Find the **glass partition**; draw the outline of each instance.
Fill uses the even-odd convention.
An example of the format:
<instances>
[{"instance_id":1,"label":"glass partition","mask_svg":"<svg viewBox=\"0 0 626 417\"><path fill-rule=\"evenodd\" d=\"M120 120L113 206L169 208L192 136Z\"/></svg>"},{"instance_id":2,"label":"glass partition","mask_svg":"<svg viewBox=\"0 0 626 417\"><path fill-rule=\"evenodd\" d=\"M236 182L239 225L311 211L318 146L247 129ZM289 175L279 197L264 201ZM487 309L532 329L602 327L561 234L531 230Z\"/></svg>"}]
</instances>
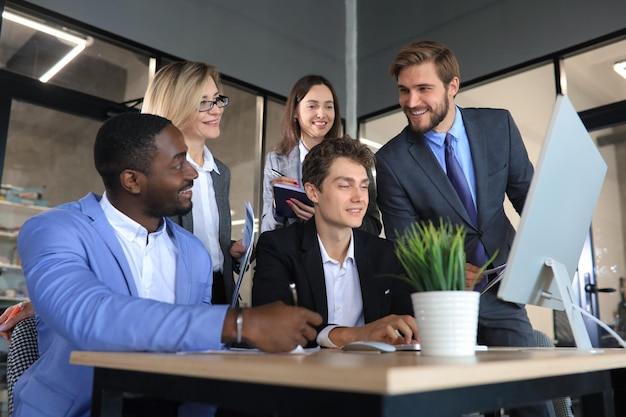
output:
<instances>
[{"instance_id":1,"label":"glass partition","mask_svg":"<svg viewBox=\"0 0 626 417\"><path fill-rule=\"evenodd\" d=\"M43 206L54 206L81 198L90 191L102 193L103 189L102 181L93 164L93 145L101 122L13 99L12 101L2 181L3 185L40 190L41 198L47 202Z\"/></svg>"},{"instance_id":2,"label":"glass partition","mask_svg":"<svg viewBox=\"0 0 626 417\"><path fill-rule=\"evenodd\" d=\"M149 55L126 49L54 23L45 19L7 9L3 12L2 29L0 36L0 68L36 79L40 81L65 87L116 102L122 102L142 97L148 84L149 70Z\"/></svg>"},{"instance_id":3,"label":"glass partition","mask_svg":"<svg viewBox=\"0 0 626 417\"><path fill-rule=\"evenodd\" d=\"M567 93L572 103L578 112L621 101L626 99L626 40L623 39L563 59L563 66L567 81ZM618 74L613 68L616 63L621 70L622 75Z\"/></svg>"}]
</instances>

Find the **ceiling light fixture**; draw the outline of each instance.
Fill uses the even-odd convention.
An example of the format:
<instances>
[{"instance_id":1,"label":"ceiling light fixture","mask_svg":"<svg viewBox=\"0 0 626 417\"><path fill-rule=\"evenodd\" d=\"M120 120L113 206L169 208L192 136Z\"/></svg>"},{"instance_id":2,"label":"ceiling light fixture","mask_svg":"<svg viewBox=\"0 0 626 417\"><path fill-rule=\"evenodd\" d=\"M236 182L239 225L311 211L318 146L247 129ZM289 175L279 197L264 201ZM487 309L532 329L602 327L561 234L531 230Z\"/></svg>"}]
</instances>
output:
<instances>
[{"instance_id":1,"label":"ceiling light fixture","mask_svg":"<svg viewBox=\"0 0 626 417\"><path fill-rule=\"evenodd\" d=\"M614 64L613 67L614 71L617 73L622 77L626 79L626 60L624 60Z\"/></svg>"},{"instance_id":2,"label":"ceiling light fixture","mask_svg":"<svg viewBox=\"0 0 626 417\"><path fill-rule=\"evenodd\" d=\"M44 83L48 81L84 50L87 46L91 44L93 40L91 37L82 38L57 29L5 10L2 14L2 18L47 34L75 45L66 55L41 76L39 80Z\"/></svg>"}]
</instances>

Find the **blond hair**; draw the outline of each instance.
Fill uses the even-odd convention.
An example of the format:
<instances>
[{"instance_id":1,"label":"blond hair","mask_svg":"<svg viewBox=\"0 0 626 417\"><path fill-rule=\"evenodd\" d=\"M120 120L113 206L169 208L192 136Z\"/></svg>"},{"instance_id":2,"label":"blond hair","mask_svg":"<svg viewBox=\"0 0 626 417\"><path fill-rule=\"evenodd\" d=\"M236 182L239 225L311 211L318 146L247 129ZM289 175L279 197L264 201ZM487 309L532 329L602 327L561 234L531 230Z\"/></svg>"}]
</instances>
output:
<instances>
[{"instance_id":1,"label":"blond hair","mask_svg":"<svg viewBox=\"0 0 626 417\"><path fill-rule=\"evenodd\" d=\"M183 61L171 63L163 67L157 72L147 88L142 107L142 113L148 113L158 115L171 120L174 125L183 131L196 117L199 104L202 98L204 88L210 76L219 88L220 74L216 67L200 62Z\"/></svg>"}]
</instances>

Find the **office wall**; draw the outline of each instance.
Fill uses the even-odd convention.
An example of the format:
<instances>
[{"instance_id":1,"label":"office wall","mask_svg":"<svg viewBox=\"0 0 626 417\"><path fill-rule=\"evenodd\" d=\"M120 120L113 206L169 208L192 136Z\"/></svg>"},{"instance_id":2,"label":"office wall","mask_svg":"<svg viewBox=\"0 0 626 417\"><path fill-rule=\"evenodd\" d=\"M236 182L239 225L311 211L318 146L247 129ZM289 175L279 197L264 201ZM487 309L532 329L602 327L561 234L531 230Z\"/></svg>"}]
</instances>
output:
<instances>
[{"instance_id":1,"label":"office wall","mask_svg":"<svg viewBox=\"0 0 626 417\"><path fill-rule=\"evenodd\" d=\"M297 79L308 73L319 73L331 80L337 89L341 102L345 103L345 6L343 1L331 0L319 0L312 2L285 0L178 0L110 0L98 2L77 0L32 0L31 3L126 38L184 59L204 61L216 65L223 73L267 90L286 96Z\"/></svg>"},{"instance_id":2,"label":"office wall","mask_svg":"<svg viewBox=\"0 0 626 417\"><path fill-rule=\"evenodd\" d=\"M626 2L622 0L599 0L592 2L585 0L474 0L470 2L462 0L439 2L425 1L389 0L382 2L375 0L359 1L359 49L358 114L362 116L397 104L397 91L394 80L387 74L389 66L398 51L409 42L425 39L431 39L444 43L454 51L460 61L462 80L471 80L599 37L626 28Z\"/></svg>"}]
</instances>

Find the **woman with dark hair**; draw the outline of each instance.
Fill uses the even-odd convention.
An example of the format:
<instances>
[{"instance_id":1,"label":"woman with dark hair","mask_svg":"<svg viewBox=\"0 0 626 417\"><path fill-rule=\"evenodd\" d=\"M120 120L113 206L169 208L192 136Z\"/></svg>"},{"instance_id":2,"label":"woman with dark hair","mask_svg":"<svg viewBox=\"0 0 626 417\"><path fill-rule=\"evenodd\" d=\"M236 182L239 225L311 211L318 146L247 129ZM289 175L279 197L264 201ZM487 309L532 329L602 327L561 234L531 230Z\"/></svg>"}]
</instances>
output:
<instances>
[{"instance_id":1,"label":"woman with dark hair","mask_svg":"<svg viewBox=\"0 0 626 417\"><path fill-rule=\"evenodd\" d=\"M295 199L287 202L297 217L287 218L275 215L273 188L274 184L281 184L302 187L302 162L310 150L325 139L342 136L341 114L336 93L330 82L320 75L307 75L298 80L289 94L281 126L281 140L274 150L267 155L264 168L263 195L263 211L261 221L261 232L277 229L298 221L305 221L311 218L314 212L313 208ZM371 179L369 205L361 229L377 236L382 228L376 202L373 179Z\"/></svg>"}]
</instances>

